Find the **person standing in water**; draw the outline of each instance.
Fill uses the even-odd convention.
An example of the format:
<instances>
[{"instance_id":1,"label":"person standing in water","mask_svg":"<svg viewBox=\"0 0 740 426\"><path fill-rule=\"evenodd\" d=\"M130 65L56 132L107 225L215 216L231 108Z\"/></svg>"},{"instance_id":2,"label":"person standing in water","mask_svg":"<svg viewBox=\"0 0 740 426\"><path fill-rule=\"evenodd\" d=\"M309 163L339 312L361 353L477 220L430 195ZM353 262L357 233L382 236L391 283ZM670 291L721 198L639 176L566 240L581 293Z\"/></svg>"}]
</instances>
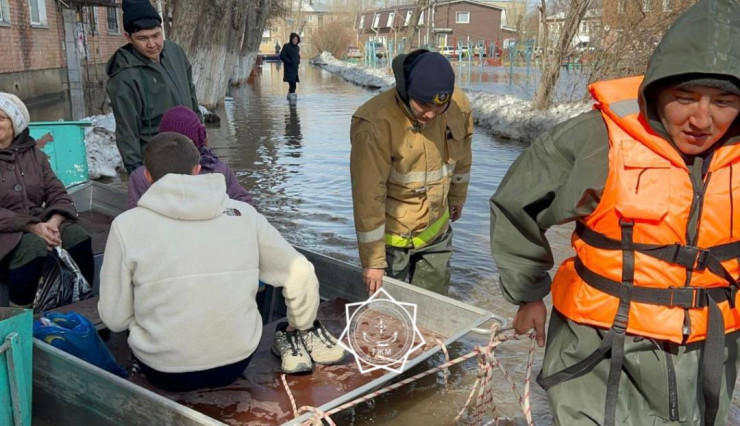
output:
<instances>
[{"instance_id":1,"label":"person standing in water","mask_svg":"<svg viewBox=\"0 0 740 426\"><path fill-rule=\"evenodd\" d=\"M300 62L300 39L299 35L291 32L289 42L285 44L280 52L280 58L284 65L284 76L283 81L289 83L289 91L287 97L289 101L293 102L297 100L296 89L297 83L300 82L298 75L298 70Z\"/></svg>"}]
</instances>

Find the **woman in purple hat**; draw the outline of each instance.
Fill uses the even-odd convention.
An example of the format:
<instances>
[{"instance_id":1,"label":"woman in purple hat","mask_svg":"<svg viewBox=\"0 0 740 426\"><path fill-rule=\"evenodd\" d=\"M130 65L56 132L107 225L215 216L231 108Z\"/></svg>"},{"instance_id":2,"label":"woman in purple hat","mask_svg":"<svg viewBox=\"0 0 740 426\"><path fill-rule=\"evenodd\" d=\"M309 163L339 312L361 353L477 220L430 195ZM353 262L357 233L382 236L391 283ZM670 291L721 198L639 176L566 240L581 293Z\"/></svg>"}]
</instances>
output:
<instances>
[{"instance_id":1,"label":"woman in purple hat","mask_svg":"<svg viewBox=\"0 0 740 426\"><path fill-rule=\"evenodd\" d=\"M251 195L239 184L237 177L229 167L218 159L216 155L207 144L207 132L195 113L187 107L177 106L166 111L161 121L159 132L175 132L190 138L199 151L201 156L200 162L201 168L201 174L212 173L219 173L224 175L226 181L227 193L231 199L253 204ZM150 186L145 178L144 171L144 166L140 166L129 176L128 187L128 209L136 207L139 199Z\"/></svg>"}]
</instances>

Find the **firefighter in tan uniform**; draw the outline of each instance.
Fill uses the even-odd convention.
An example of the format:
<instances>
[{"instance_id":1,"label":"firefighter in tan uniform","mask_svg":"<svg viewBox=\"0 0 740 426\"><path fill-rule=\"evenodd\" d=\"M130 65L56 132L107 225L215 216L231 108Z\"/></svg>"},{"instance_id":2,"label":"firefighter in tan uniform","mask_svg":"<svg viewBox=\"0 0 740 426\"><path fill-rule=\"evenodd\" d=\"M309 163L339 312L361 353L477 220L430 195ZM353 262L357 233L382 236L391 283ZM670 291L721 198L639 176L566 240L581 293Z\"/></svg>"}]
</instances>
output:
<instances>
[{"instance_id":1,"label":"firefighter in tan uniform","mask_svg":"<svg viewBox=\"0 0 740 426\"><path fill-rule=\"evenodd\" d=\"M469 101L462 91L454 89L455 75L447 59L438 53L418 50L406 55L399 55L392 61L397 86L374 97L359 108L353 116L351 130L351 170L354 216L364 280L371 294L381 286L384 273L437 293L446 294L450 280L450 260L452 253L452 230L449 224L460 218L466 197L472 157L471 146L473 124Z\"/></svg>"}]
</instances>

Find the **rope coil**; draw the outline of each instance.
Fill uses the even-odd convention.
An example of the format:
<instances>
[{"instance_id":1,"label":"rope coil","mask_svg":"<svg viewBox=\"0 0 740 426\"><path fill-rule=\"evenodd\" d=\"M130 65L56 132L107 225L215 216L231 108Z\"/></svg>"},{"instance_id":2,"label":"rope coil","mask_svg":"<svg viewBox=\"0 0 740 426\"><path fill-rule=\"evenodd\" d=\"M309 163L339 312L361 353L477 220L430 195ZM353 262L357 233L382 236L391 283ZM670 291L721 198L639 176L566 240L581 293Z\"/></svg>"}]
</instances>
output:
<instances>
[{"instance_id":1,"label":"rope coil","mask_svg":"<svg viewBox=\"0 0 740 426\"><path fill-rule=\"evenodd\" d=\"M293 395L287 382L285 373L280 377L290 400L295 418L308 411L314 415L303 425L322 425L324 419L330 426L336 426L330 416L355 406L432 374L443 371L445 390L448 384L449 368L477 356L478 362L478 368L476 380L466 402L461 410L455 418L458 423L470 406L477 393L476 403L473 409L473 424L486 426L496 424L505 419L501 417L495 417L484 424L483 420L490 407L491 415L495 414L496 408L493 396L493 375L494 367L498 369L511 386L512 391L516 397L528 425L533 426L530 398L531 376L536 345L534 331L522 336L511 332L504 334L499 332L500 325L496 322L491 328L491 338L486 346L477 346L469 353L450 361L448 352L443 342L439 340L435 341L442 349L446 362L436 367L403 380L362 397L353 400L326 412L321 411L314 407L304 406L298 408ZM508 372L495 355L496 350L501 343L512 340L518 340L525 336L531 339L527 365L523 393L520 393L516 385Z\"/></svg>"}]
</instances>

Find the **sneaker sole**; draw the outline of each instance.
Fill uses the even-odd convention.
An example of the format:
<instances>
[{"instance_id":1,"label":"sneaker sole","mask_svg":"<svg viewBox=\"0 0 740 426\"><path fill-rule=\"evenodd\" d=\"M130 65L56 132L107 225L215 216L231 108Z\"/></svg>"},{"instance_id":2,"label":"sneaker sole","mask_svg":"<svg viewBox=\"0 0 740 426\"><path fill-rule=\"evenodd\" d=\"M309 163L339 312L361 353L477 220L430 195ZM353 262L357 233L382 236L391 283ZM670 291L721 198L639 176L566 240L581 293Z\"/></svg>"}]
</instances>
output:
<instances>
[{"instance_id":1,"label":"sneaker sole","mask_svg":"<svg viewBox=\"0 0 740 426\"><path fill-rule=\"evenodd\" d=\"M292 370L285 370L281 368L282 371L287 374L293 374L310 372L313 370L313 366L306 366L304 367L302 366ZM273 347L272 349L271 347L271 352L277 357L282 360L282 358L279 352Z\"/></svg>"},{"instance_id":2,"label":"sneaker sole","mask_svg":"<svg viewBox=\"0 0 740 426\"><path fill-rule=\"evenodd\" d=\"M346 352L342 357L337 360L333 361L318 361L312 358L311 358L314 363L324 365L331 365L339 363L343 361L347 358L348 354Z\"/></svg>"}]
</instances>

